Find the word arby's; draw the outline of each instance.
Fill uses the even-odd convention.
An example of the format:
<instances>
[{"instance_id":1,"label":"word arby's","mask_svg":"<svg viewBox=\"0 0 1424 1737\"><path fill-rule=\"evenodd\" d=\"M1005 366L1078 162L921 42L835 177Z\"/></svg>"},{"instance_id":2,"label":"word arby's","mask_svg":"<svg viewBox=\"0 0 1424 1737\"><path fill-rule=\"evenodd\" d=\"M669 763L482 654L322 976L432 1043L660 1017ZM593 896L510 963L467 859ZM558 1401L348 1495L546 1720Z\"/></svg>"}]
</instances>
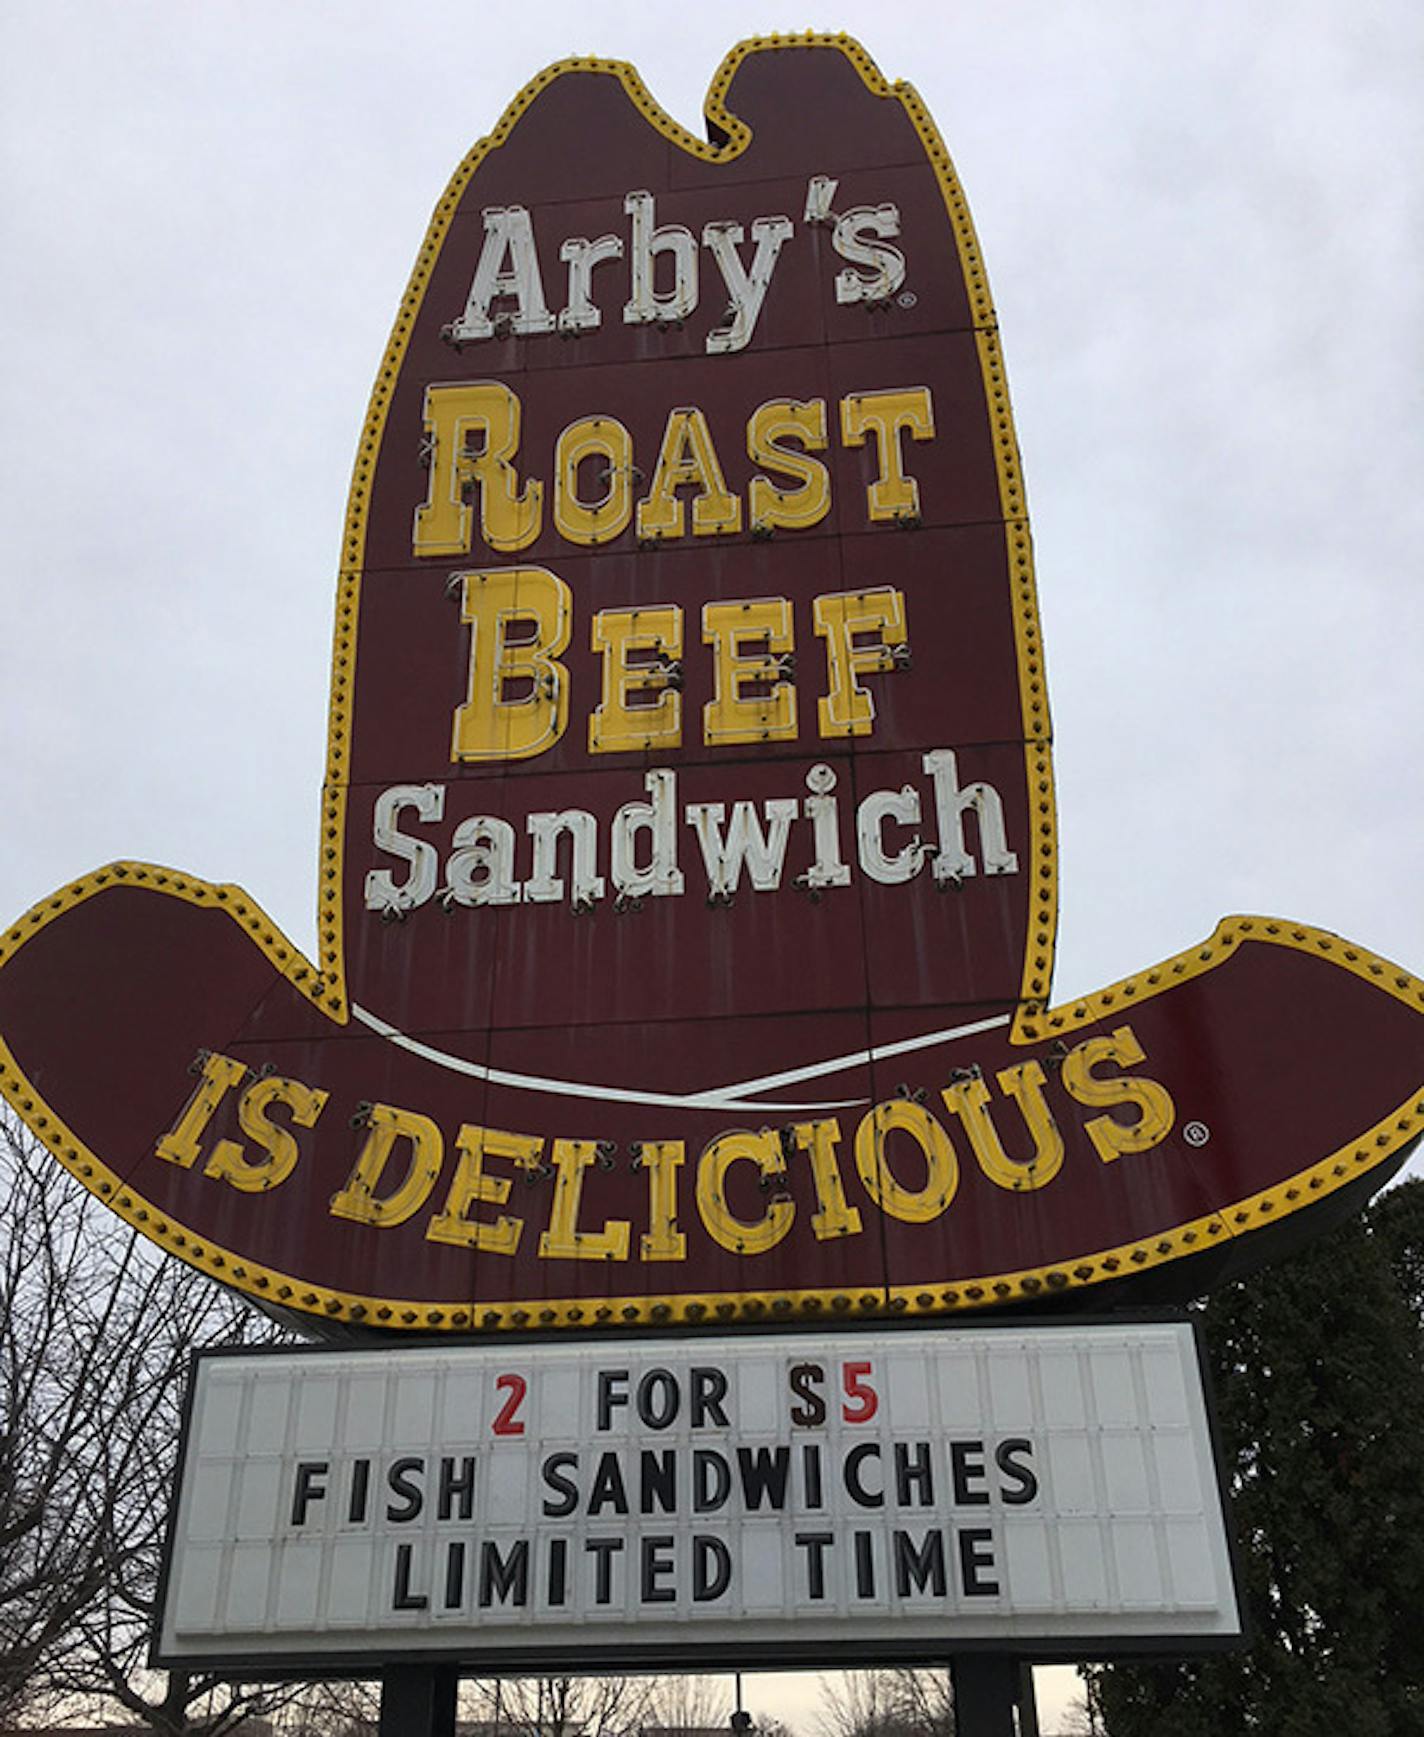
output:
<instances>
[{"instance_id":1,"label":"word arby's","mask_svg":"<svg viewBox=\"0 0 1424 1737\"><path fill-rule=\"evenodd\" d=\"M628 234L565 238L557 254L566 271L565 304L557 314L551 311L545 291L546 272L528 208L518 205L483 210L484 240L463 312L444 332L455 345L503 336L578 335L598 329L604 320L598 297L605 281L617 277L624 324L678 326L696 312L700 298L699 241L685 225L657 224L654 194L634 189L622 199ZM830 207L839 183L820 175L808 182L804 222L829 227L832 251L845 266L833 276L837 303L883 303L900 288L907 273L903 253L887 243L900 235L900 212L893 203L853 207L837 215ZM795 222L783 214L757 216L750 224L752 255L746 264L738 250L746 241L746 225L731 218L704 223L700 240L718 267L726 300L724 318L705 340L707 354L735 353L749 345L783 247L795 234ZM607 268L626 261L622 274Z\"/></svg>"}]
</instances>

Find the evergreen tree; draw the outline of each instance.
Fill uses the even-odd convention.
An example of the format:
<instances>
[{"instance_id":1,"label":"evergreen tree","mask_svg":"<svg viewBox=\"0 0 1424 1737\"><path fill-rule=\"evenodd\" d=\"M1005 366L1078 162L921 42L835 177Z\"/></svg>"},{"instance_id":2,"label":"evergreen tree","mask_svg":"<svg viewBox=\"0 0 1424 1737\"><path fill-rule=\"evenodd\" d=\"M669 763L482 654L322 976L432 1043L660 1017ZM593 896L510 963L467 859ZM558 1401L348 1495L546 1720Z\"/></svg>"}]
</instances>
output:
<instances>
[{"instance_id":1,"label":"evergreen tree","mask_svg":"<svg viewBox=\"0 0 1424 1737\"><path fill-rule=\"evenodd\" d=\"M1242 1569L1242 1591L1252 1635L1249 1650L1172 1663L1103 1666L1087 1672L1095 1728L1113 1737L1420 1737L1424 1732L1424 1181L1410 1181L1379 1197L1364 1213L1294 1255L1212 1297L1204 1313Z\"/></svg>"}]
</instances>

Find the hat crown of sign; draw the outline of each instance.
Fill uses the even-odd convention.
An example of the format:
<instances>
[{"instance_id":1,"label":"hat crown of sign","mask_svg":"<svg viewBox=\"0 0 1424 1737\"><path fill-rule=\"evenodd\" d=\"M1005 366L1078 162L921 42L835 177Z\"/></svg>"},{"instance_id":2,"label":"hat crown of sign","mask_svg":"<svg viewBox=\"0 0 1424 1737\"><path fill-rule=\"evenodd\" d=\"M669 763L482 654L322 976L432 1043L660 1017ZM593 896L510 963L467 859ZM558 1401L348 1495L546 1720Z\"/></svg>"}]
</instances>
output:
<instances>
[{"instance_id":1,"label":"hat crown of sign","mask_svg":"<svg viewBox=\"0 0 1424 1737\"><path fill-rule=\"evenodd\" d=\"M620 63L566 62L534 82L457 174L432 226L377 383L353 492L334 691L328 820L340 822L338 855L323 860L327 977L396 1028L458 1025L486 971L505 987L496 1024L566 1028L611 1015L643 1025L743 1012L785 1019L883 1000L924 1009L967 1002L1038 1006L1047 995L1055 898L1050 756L1028 533L993 315L967 211L939 137L908 86L891 87L847 38L743 43L714 80L707 144L681 132ZM630 972L613 918L650 907L661 919L657 952ZM446 971L450 915L468 928L463 978ZM577 972L567 970L570 915L590 918ZM712 1086L717 1063L693 1057L679 1084ZM599 137L607 148L569 156L569 136ZM445 682L389 678L393 661Z\"/></svg>"}]
</instances>

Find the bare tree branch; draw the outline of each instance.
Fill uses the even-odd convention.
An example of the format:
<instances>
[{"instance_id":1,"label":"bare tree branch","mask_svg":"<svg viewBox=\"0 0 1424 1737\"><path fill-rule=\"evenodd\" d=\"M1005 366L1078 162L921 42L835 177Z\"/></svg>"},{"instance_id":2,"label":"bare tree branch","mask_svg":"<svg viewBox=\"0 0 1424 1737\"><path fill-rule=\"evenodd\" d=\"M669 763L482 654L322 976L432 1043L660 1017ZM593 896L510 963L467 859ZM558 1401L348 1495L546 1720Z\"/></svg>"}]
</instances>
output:
<instances>
[{"instance_id":1,"label":"bare tree branch","mask_svg":"<svg viewBox=\"0 0 1424 1737\"><path fill-rule=\"evenodd\" d=\"M238 1298L157 1251L105 1212L18 1124L0 1116L0 1185L6 1205L0 1216L0 1725L57 1707L118 1710L166 1736L221 1737L252 1713L280 1708L297 1690L220 1685L209 1677L149 1672L145 1662L177 1443L182 1390L193 1350L202 1345L279 1339L286 1336Z\"/></svg>"},{"instance_id":2,"label":"bare tree branch","mask_svg":"<svg viewBox=\"0 0 1424 1737\"><path fill-rule=\"evenodd\" d=\"M950 1680L948 1670L881 1669L827 1675L820 1678L819 1727L829 1737L953 1737L956 1729Z\"/></svg>"}]
</instances>

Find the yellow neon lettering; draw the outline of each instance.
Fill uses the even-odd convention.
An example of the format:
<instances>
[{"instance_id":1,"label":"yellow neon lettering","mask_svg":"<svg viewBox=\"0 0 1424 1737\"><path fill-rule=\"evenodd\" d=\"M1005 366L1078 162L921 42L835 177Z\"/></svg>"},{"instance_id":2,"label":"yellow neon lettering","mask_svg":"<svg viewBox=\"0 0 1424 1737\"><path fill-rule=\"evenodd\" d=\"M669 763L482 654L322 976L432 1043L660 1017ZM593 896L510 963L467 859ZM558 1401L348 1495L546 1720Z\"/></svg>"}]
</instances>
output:
<instances>
[{"instance_id":1,"label":"yellow neon lettering","mask_svg":"<svg viewBox=\"0 0 1424 1737\"><path fill-rule=\"evenodd\" d=\"M931 399L928 388L919 387L900 390L852 394L841 400L842 436L845 446L863 446L868 431L874 437L878 470L876 478L867 485L867 513L873 522L917 517L920 509L918 483L904 474L901 432L907 429L916 442L931 440L935 432Z\"/></svg>"},{"instance_id":2,"label":"yellow neon lettering","mask_svg":"<svg viewBox=\"0 0 1424 1737\"><path fill-rule=\"evenodd\" d=\"M554 746L567 728L569 697L568 671L558 658L570 641L573 596L565 582L546 569L533 567L463 573L461 621L471 628L468 698L455 710L451 758L455 761L483 761L530 758ZM532 625L532 637L513 636L512 629Z\"/></svg>"},{"instance_id":3,"label":"yellow neon lettering","mask_svg":"<svg viewBox=\"0 0 1424 1737\"><path fill-rule=\"evenodd\" d=\"M680 1141L644 1141L641 1148L641 1164L648 1177L648 1231L641 1236L640 1257L644 1262L679 1261L686 1257L686 1237L677 1224L679 1170L685 1163L684 1143Z\"/></svg>"},{"instance_id":4,"label":"yellow neon lettering","mask_svg":"<svg viewBox=\"0 0 1424 1737\"><path fill-rule=\"evenodd\" d=\"M561 537L582 546L595 546L613 540L626 529L632 514L632 443L628 429L614 417L592 416L575 421L560 434L555 453L554 482L554 523ZM578 492L581 466L592 460L604 484L604 492L597 498L586 502Z\"/></svg>"},{"instance_id":5,"label":"yellow neon lettering","mask_svg":"<svg viewBox=\"0 0 1424 1737\"><path fill-rule=\"evenodd\" d=\"M204 1173L245 1192L261 1192L276 1186L288 1177L299 1159L299 1148L291 1131L270 1121L266 1112L275 1104L290 1109L294 1124L309 1129L314 1125L328 1098L327 1092L281 1076L269 1076L254 1082L243 1094L238 1103L238 1122L246 1137L269 1156L264 1160L249 1161L240 1142L224 1139L216 1144Z\"/></svg>"},{"instance_id":6,"label":"yellow neon lettering","mask_svg":"<svg viewBox=\"0 0 1424 1737\"><path fill-rule=\"evenodd\" d=\"M1084 1106L1108 1108L1129 1105L1139 1110L1137 1122L1127 1126L1109 1114L1091 1118L1084 1128L1103 1162L1110 1162L1122 1155L1145 1151L1159 1144L1172 1129L1176 1112L1169 1091L1159 1083L1148 1079L1122 1077L1103 1079L1095 1076L1093 1069L1104 1062L1123 1067L1138 1066L1147 1059L1129 1025L1116 1028L1109 1037L1092 1038L1075 1046L1063 1060L1062 1081L1072 1097Z\"/></svg>"},{"instance_id":7,"label":"yellow neon lettering","mask_svg":"<svg viewBox=\"0 0 1424 1737\"><path fill-rule=\"evenodd\" d=\"M796 694L784 660L795 646L790 601L781 597L742 601L706 603L702 612L703 641L713 647L714 678L712 699L704 705L704 741L710 744L796 739L797 731Z\"/></svg>"},{"instance_id":8,"label":"yellow neon lettering","mask_svg":"<svg viewBox=\"0 0 1424 1737\"><path fill-rule=\"evenodd\" d=\"M203 1135L229 1090L241 1082L247 1072L246 1064L216 1053L209 1053L204 1058L199 1082L172 1128L160 1138L155 1148L156 1156L184 1168L190 1168L200 1155Z\"/></svg>"},{"instance_id":9,"label":"yellow neon lettering","mask_svg":"<svg viewBox=\"0 0 1424 1737\"><path fill-rule=\"evenodd\" d=\"M892 648L907 642L905 602L903 592L887 586L868 590L818 595L813 602L814 633L826 641L828 692L818 700L819 731L822 737L869 735L876 715L874 698L858 679L861 674L886 674L896 667Z\"/></svg>"},{"instance_id":10,"label":"yellow neon lettering","mask_svg":"<svg viewBox=\"0 0 1424 1737\"><path fill-rule=\"evenodd\" d=\"M522 491L513 461L519 445L521 408L519 398L509 387L495 381L426 387L423 421L431 459L428 500L416 509L412 550L415 557L458 556L471 550L473 518L469 495L478 493L481 536L488 546L504 554L526 548L540 533L543 484L531 478Z\"/></svg>"},{"instance_id":11,"label":"yellow neon lettering","mask_svg":"<svg viewBox=\"0 0 1424 1737\"><path fill-rule=\"evenodd\" d=\"M511 1178L486 1174L486 1159L510 1160L526 1171L537 1167L543 1145L542 1137L518 1135L464 1123L455 1138L460 1158L442 1210L430 1220L425 1232L427 1240L513 1257L519 1245L524 1220L503 1214L491 1220L473 1219L468 1215L473 1204L505 1205L511 1192Z\"/></svg>"},{"instance_id":12,"label":"yellow neon lettering","mask_svg":"<svg viewBox=\"0 0 1424 1737\"><path fill-rule=\"evenodd\" d=\"M908 1100L897 1099L877 1104L862 1120L856 1133L855 1154L860 1177L872 1201L889 1215L911 1223L931 1222L948 1208L958 1187L958 1159L944 1127L924 1107ZM918 1191L907 1188L891 1171L886 1152L888 1135L897 1130L907 1133L919 1147L926 1166L925 1182Z\"/></svg>"},{"instance_id":13,"label":"yellow neon lettering","mask_svg":"<svg viewBox=\"0 0 1424 1737\"><path fill-rule=\"evenodd\" d=\"M425 1203L443 1163L443 1137L438 1126L425 1115L377 1103L370 1111L366 1137L346 1184L330 1201L331 1215L387 1228L404 1223ZM380 1198L375 1192L398 1140L408 1143L410 1149L404 1177L390 1193Z\"/></svg>"},{"instance_id":14,"label":"yellow neon lettering","mask_svg":"<svg viewBox=\"0 0 1424 1737\"><path fill-rule=\"evenodd\" d=\"M747 426L747 450L752 462L797 480L799 488L781 489L760 473L751 478L748 491L749 516L753 529L808 529L823 520L831 506L831 487L827 466L808 454L827 449L826 400L774 399L754 410ZM781 444L788 440L798 440L804 450L798 451Z\"/></svg>"},{"instance_id":15,"label":"yellow neon lettering","mask_svg":"<svg viewBox=\"0 0 1424 1737\"><path fill-rule=\"evenodd\" d=\"M775 1132L733 1131L715 1138L704 1150L699 1161L696 1195L700 1217L710 1237L733 1254L763 1254L781 1241L790 1230L796 1209L791 1198L770 1198L764 1217L753 1221L738 1220L731 1212L724 1193L727 1174L733 1164L744 1161L754 1164L763 1177L783 1174L784 1164L779 1138Z\"/></svg>"},{"instance_id":16,"label":"yellow neon lettering","mask_svg":"<svg viewBox=\"0 0 1424 1737\"><path fill-rule=\"evenodd\" d=\"M598 1232L578 1229L577 1224L585 1173L599 1155L595 1141L560 1139L555 1141L551 1154L556 1173L548 1228L541 1234L538 1250L540 1258L598 1260L627 1260L630 1240L630 1222L609 1219Z\"/></svg>"},{"instance_id":17,"label":"yellow neon lettering","mask_svg":"<svg viewBox=\"0 0 1424 1737\"><path fill-rule=\"evenodd\" d=\"M637 528L640 538L676 538L684 535L684 505L676 490L687 486L697 491L692 501L692 528L695 536L738 531L741 523L741 502L727 489L703 411L694 407L673 409L669 414L649 494L637 504Z\"/></svg>"},{"instance_id":18,"label":"yellow neon lettering","mask_svg":"<svg viewBox=\"0 0 1424 1737\"><path fill-rule=\"evenodd\" d=\"M1044 1072L1036 1061L1000 1071L996 1076L1001 1091L1015 1100L1034 1145L1033 1155L1024 1163L1008 1156L992 1119L989 1090L979 1078L960 1082L943 1090L942 1096L949 1110L961 1119L977 1161L987 1177L999 1187L1015 1191L1037 1189L1047 1184L1060 1171L1064 1156L1064 1142L1043 1095Z\"/></svg>"},{"instance_id":19,"label":"yellow neon lettering","mask_svg":"<svg viewBox=\"0 0 1424 1737\"><path fill-rule=\"evenodd\" d=\"M591 622L591 649L602 654L602 699L587 720L590 753L640 751L681 745L681 691L674 685L675 673L668 665L682 655L682 610L675 606L646 609L600 611ZM650 654L657 660L629 661L632 653Z\"/></svg>"},{"instance_id":20,"label":"yellow neon lettering","mask_svg":"<svg viewBox=\"0 0 1424 1737\"><path fill-rule=\"evenodd\" d=\"M818 1209L810 1220L811 1228L818 1241L862 1232L861 1212L847 1202L836 1149L842 1136L839 1121L833 1118L795 1124L791 1132L797 1148L806 1153L811 1165Z\"/></svg>"}]
</instances>

